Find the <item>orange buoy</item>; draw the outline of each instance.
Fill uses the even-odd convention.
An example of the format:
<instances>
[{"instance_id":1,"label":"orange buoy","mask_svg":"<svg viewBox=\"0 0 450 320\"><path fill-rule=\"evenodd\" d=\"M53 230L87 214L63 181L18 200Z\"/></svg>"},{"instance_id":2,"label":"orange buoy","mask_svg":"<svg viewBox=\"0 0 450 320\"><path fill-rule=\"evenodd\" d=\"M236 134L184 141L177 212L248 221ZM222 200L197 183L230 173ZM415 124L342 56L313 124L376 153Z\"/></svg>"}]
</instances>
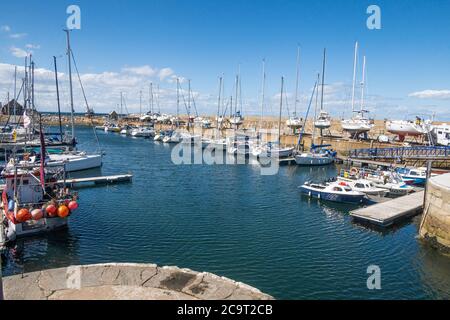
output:
<instances>
[{"instance_id":1,"label":"orange buoy","mask_svg":"<svg viewBox=\"0 0 450 320\"><path fill-rule=\"evenodd\" d=\"M76 210L78 207L78 205L76 201L70 201L68 205L68 208L72 211Z\"/></svg>"},{"instance_id":2,"label":"orange buoy","mask_svg":"<svg viewBox=\"0 0 450 320\"><path fill-rule=\"evenodd\" d=\"M61 218L65 218L69 215L69 211L70 212L68 207L64 205L62 205L58 208L57 213L57 215Z\"/></svg>"},{"instance_id":3,"label":"orange buoy","mask_svg":"<svg viewBox=\"0 0 450 320\"><path fill-rule=\"evenodd\" d=\"M18 222L25 222L31 219L32 217L29 211L30 210L23 208L25 209L20 209L17 213L16 218Z\"/></svg>"},{"instance_id":4,"label":"orange buoy","mask_svg":"<svg viewBox=\"0 0 450 320\"><path fill-rule=\"evenodd\" d=\"M51 204L47 206L45 210L46 210L47 214L51 217L55 217L57 214L57 209L55 205Z\"/></svg>"},{"instance_id":5,"label":"orange buoy","mask_svg":"<svg viewBox=\"0 0 450 320\"><path fill-rule=\"evenodd\" d=\"M31 213L32 219L36 221L42 219L43 217L43 211L40 209L35 209L31 211Z\"/></svg>"}]
</instances>

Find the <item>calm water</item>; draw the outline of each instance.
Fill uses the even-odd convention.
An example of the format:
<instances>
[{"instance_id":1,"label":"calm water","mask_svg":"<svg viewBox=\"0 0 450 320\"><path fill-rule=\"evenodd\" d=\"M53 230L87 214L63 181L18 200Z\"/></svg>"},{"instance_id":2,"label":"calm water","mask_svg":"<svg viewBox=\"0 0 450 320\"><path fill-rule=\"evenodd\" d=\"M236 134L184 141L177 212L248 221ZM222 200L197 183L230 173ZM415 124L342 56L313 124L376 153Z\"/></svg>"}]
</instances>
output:
<instances>
[{"instance_id":1,"label":"calm water","mask_svg":"<svg viewBox=\"0 0 450 320\"><path fill-rule=\"evenodd\" d=\"M261 176L259 165L174 166L170 160L171 147L144 139L135 139L114 134L99 133L102 147L106 152L103 169L84 174L92 175L105 174L134 173L133 183L80 189L80 209L70 219L70 226L68 230L37 238L22 240L9 249L2 271L9 274L70 265L109 262L141 262L184 267L199 271L208 271L250 284L280 299L366 299L376 298L409 299L450 298L450 258L442 256L417 241L418 220L407 223L398 229L385 233L365 228L352 222L348 215L349 206L323 203L305 198L298 193L297 187L307 179L332 177L336 172L335 167L317 168L281 167L277 176ZM380 266L382 274L382 290L372 292L366 288L367 267L373 264ZM81 150L96 150L91 129L77 128Z\"/></svg>"}]
</instances>

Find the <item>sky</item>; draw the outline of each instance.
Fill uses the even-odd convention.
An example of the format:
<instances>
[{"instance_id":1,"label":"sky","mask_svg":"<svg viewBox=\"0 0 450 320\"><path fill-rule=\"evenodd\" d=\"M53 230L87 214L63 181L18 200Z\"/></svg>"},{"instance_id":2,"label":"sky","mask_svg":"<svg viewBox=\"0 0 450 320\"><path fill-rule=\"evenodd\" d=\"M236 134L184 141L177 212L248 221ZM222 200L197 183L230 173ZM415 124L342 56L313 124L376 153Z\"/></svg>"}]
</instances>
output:
<instances>
[{"instance_id":1,"label":"sky","mask_svg":"<svg viewBox=\"0 0 450 320\"><path fill-rule=\"evenodd\" d=\"M69 105L65 29L68 16L66 10L69 5L79 5L81 12L81 29L71 31L72 47L89 104L97 112L117 111L122 91L128 112L148 111L149 105L149 85L154 84L154 105L157 100L161 112L176 113L176 79L180 78L183 96L186 101L189 79L198 114L215 114L217 110L220 77L224 78L223 109L235 91L235 76L240 73L242 109L243 115L260 114L262 91L262 61L265 60L266 74L264 114L278 114L280 102L281 76L285 78L285 93L283 97L283 114L293 113L295 104L297 47L300 48L300 74L297 113L305 114L317 74L321 72L323 49L327 49L324 97L324 108L336 117L349 117L351 113L354 44L359 43L357 71L356 106L360 105L362 69L362 57L366 55L365 107L375 119L403 119L435 114L437 120L450 121L450 0L380 1L350 0L333 1L269 0L111 0L105 1L25 0L0 3L0 101L4 103L14 93L14 65L19 66L19 87L23 76L24 55L32 53L36 68L36 108L43 111L55 111L57 107L53 68L53 56L57 56L63 111L69 111ZM370 5L378 5L381 11L381 30L368 30L366 22L370 15L366 11ZM75 111L82 112L86 109L78 80L74 73ZM187 112L182 98L181 112Z\"/></svg>"}]
</instances>

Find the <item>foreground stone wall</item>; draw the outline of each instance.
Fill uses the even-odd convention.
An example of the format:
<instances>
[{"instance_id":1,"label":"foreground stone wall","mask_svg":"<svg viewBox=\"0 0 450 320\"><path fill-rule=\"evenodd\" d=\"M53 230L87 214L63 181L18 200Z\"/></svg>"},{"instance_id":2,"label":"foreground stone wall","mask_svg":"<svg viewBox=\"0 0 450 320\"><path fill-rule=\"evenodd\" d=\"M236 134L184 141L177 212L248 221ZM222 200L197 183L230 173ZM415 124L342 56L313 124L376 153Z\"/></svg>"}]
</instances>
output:
<instances>
[{"instance_id":1,"label":"foreground stone wall","mask_svg":"<svg viewBox=\"0 0 450 320\"><path fill-rule=\"evenodd\" d=\"M239 282L209 273L201 273L186 269L181 269L177 267L159 267L153 264L112 264L104 264L90 265L53 269L12 276L4 278L4 292L6 300L182 300L222 300L226 299L237 300L268 300L273 298L257 289Z\"/></svg>"},{"instance_id":2,"label":"foreground stone wall","mask_svg":"<svg viewBox=\"0 0 450 320\"><path fill-rule=\"evenodd\" d=\"M450 253L450 174L436 176L431 178L428 183L427 188L426 200L424 208L424 212L421 225L419 232L420 237L429 241L433 245L443 249L446 253Z\"/></svg>"}]
</instances>

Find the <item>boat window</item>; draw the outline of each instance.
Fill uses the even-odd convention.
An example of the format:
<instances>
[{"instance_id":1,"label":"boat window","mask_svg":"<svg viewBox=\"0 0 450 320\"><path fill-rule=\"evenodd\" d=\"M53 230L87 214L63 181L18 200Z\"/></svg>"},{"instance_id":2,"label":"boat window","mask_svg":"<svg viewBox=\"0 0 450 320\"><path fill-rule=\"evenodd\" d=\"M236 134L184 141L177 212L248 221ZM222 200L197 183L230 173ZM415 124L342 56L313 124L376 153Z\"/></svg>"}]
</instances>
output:
<instances>
[{"instance_id":1,"label":"boat window","mask_svg":"<svg viewBox=\"0 0 450 320\"><path fill-rule=\"evenodd\" d=\"M348 187L344 187L344 189L346 192L350 192L353 190L351 188L347 186Z\"/></svg>"},{"instance_id":2,"label":"boat window","mask_svg":"<svg viewBox=\"0 0 450 320\"><path fill-rule=\"evenodd\" d=\"M342 192L342 189L339 187L334 187L333 190L334 191Z\"/></svg>"},{"instance_id":3,"label":"boat window","mask_svg":"<svg viewBox=\"0 0 450 320\"><path fill-rule=\"evenodd\" d=\"M356 183L355 186L357 188L365 188L365 185L361 183Z\"/></svg>"}]
</instances>

